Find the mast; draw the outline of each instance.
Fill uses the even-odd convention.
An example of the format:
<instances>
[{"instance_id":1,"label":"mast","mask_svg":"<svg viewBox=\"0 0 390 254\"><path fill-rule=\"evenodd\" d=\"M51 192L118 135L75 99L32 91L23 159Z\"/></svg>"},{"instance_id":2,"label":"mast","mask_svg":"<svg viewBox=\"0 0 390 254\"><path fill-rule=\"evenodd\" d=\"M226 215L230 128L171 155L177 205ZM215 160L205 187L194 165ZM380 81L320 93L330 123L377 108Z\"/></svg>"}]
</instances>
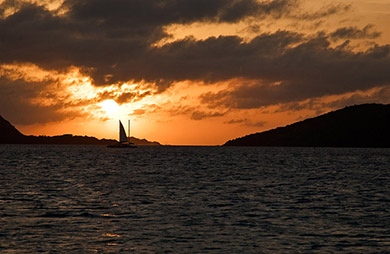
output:
<instances>
[{"instance_id":1,"label":"mast","mask_svg":"<svg viewBox=\"0 0 390 254\"><path fill-rule=\"evenodd\" d=\"M128 139L130 143L130 120L128 120Z\"/></svg>"}]
</instances>

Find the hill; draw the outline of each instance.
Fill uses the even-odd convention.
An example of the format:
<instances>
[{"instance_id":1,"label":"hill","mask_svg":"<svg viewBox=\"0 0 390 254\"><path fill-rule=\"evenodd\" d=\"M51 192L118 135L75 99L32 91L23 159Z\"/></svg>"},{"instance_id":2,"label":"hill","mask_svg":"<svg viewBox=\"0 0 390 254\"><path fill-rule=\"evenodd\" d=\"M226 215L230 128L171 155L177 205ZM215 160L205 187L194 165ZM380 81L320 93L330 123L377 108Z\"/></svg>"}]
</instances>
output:
<instances>
[{"instance_id":1,"label":"hill","mask_svg":"<svg viewBox=\"0 0 390 254\"><path fill-rule=\"evenodd\" d=\"M58 136L25 136L20 132L9 122L0 116L0 144L60 144L83 145L111 145L119 142L115 140L109 139L98 139L94 137L82 136L76 136L69 134L62 135ZM140 146L145 145L161 145L157 142L151 142L144 139L138 139L131 136L131 142L135 143L135 144Z\"/></svg>"},{"instance_id":2,"label":"hill","mask_svg":"<svg viewBox=\"0 0 390 254\"><path fill-rule=\"evenodd\" d=\"M390 105L376 104L365 104L351 106L316 117L292 124L287 126L249 135L226 142L223 146L281 146L314 147L390 147Z\"/></svg>"},{"instance_id":3,"label":"hill","mask_svg":"<svg viewBox=\"0 0 390 254\"><path fill-rule=\"evenodd\" d=\"M1 116L0 117L0 140L7 140L23 138L25 136L17 130L17 129Z\"/></svg>"},{"instance_id":4,"label":"hill","mask_svg":"<svg viewBox=\"0 0 390 254\"><path fill-rule=\"evenodd\" d=\"M130 137L129 140L129 142L133 143L139 146L159 146L162 145L158 142L154 141L149 141L145 139L139 139L134 137Z\"/></svg>"}]
</instances>

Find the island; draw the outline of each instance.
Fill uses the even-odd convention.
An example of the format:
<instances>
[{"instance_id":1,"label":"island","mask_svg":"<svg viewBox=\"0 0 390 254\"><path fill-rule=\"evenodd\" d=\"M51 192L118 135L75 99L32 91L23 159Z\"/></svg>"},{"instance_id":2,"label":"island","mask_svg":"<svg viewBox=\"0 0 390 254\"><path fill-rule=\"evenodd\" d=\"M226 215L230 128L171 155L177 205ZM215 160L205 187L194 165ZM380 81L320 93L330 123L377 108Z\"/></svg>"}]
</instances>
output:
<instances>
[{"instance_id":1,"label":"island","mask_svg":"<svg viewBox=\"0 0 390 254\"><path fill-rule=\"evenodd\" d=\"M116 140L108 139L97 139L96 137L82 136L75 136L71 134L66 134L58 136L28 136L23 134L18 130L8 121L1 116L0 117L0 144L50 144L83 145L106 145L104 146L112 145L118 143ZM157 146L162 145L155 141L152 142L145 139L139 139L131 136L130 141L138 146Z\"/></svg>"},{"instance_id":2,"label":"island","mask_svg":"<svg viewBox=\"0 0 390 254\"><path fill-rule=\"evenodd\" d=\"M378 104L364 104L358 105L350 106L312 118L285 126L258 133L251 134L246 136L227 141L223 146L268 146L305 147L390 147L390 105Z\"/></svg>"}]
</instances>

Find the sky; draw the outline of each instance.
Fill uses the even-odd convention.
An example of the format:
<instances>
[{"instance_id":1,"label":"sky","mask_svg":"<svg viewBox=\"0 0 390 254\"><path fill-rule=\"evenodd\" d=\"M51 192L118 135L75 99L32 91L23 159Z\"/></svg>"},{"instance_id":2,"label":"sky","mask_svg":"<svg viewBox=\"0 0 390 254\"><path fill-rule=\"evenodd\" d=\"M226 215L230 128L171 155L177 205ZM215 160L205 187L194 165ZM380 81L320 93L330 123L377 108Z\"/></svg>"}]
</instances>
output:
<instances>
[{"instance_id":1,"label":"sky","mask_svg":"<svg viewBox=\"0 0 390 254\"><path fill-rule=\"evenodd\" d=\"M51 0L0 0L0 114L26 135L52 135L71 134L113 139L118 138L118 119L126 122L130 118L132 136L171 145L219 145L233 138L282 126L350 105L366 103L390 103L390 0L337 0L333 1L307 0Z\"/></svg>"}]
</instances>

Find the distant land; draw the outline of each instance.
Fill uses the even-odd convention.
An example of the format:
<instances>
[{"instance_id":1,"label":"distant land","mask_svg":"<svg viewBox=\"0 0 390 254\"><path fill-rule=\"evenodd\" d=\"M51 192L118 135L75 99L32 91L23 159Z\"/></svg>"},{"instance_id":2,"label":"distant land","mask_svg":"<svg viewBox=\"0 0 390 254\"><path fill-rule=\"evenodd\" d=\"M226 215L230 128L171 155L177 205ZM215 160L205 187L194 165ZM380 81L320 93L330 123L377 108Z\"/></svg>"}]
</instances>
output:
<instances>
[{"instance_id":1,"label":"distant land","mask_svg":"<svg viewBox=\"0 0 390 254\"><path fill-rule=\"evenodd\" d=\"M0 115L0 144L58 144L81 145L110 145L118 143L116 140L108 139L98 139L94 137L84 136L74 136L70 134L66 134L58 136L28 136L24 135L19 131L9 122ZM157 146L161 144L157 142L152 142L145 139L140 139L132 137L129 140L139 146Z\"/></svg>"},{"instance_id":2,"label":"distant land","mask_svg":"<svg viewBox=\"0 0 390 254\"><path fill-rule=\"evenodd\" d=\"M224 146L275 146L298 147L390 147L390 105L376 104L364 104L351 106L309 119L285 126L259 133L251 134L246 136L231 140L225 143Z\"/></svg>"}]
</instances>

